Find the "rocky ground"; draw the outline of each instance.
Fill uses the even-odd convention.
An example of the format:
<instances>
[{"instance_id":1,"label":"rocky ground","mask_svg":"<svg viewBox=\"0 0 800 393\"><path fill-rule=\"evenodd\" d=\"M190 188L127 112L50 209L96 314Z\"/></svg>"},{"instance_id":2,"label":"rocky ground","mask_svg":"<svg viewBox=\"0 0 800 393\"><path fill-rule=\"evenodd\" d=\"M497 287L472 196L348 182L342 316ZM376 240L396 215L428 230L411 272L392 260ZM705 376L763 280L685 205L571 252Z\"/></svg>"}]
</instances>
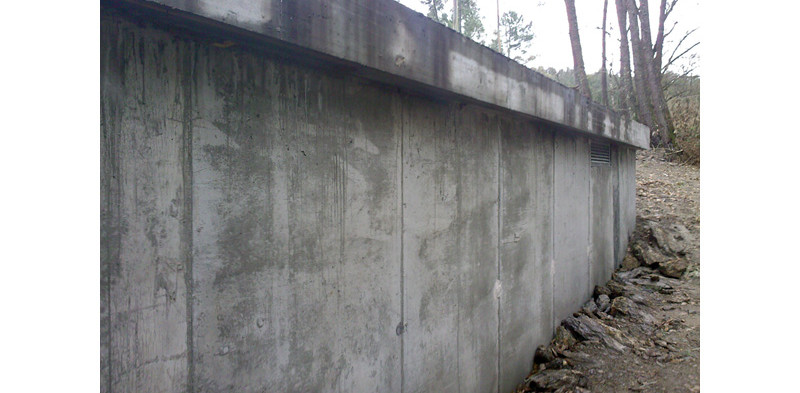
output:
<instances>
[{"instance_id":1,"label":"rocky ground","mask_svg":"<svg viewBox=\"0 0 800 393\"><path fill-rule=\"evenodd\" d=\"M539 347L534 356L532 373L517 387L516 392L699 392L700 322L699 231L699 167L670 162L663 149L637 153L637 226L625 261L606 285L596 287L592 299L570 317L562 321L549 345Z\"/></svg>"}]
</instances>

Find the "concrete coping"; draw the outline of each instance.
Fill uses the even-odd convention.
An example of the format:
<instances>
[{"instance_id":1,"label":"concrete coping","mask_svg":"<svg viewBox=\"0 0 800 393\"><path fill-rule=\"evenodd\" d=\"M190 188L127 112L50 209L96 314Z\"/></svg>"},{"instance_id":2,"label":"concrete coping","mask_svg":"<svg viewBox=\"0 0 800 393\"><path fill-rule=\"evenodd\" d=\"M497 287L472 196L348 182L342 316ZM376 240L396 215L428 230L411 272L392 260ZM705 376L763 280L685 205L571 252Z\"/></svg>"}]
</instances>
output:
<instances>
[{"instance_id":1,"label":"concrete coping","mask_svg":"<svg viewBox=\"0 0 800 393\"><path fill-rule=\"evenodd\" d=\"M512 111L583 133L644 149L649 148L649 128L579 96L578 92L544 76L392 0L110 0L104 2L144 8L193 24L220 28L235 38L240 35L270 44L286 44L284 50L301 51L303 56L317 56L324 62L336 62L360 69L358 73L365 77L420 90L428 94L453 95L488 106Z\"/></svg>"}]
</instances>

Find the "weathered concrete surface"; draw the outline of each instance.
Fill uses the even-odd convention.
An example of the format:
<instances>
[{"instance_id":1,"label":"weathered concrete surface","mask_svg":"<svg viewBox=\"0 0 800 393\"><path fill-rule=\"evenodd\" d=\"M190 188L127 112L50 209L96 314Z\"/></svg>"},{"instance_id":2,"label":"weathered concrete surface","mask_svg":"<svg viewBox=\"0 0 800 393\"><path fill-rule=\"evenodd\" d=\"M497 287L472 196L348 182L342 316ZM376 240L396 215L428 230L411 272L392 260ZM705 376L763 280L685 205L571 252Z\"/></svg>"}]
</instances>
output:
<instances>
[{"instance_id":1,"label":"weathered concrete surface","mask_svg":"<svg viewBox=\"0 0 800 393\"><path fill-rule=\"evenodd\" d=\"M242 45L229 45L166 26L149 24L116 9L104 8L101 21L101 129L102 133L101 216L101 392L332 391L508 391L526 375L535 346L549 341L554 323L586 301L595 275L602 275L633 228L635 190L633 149L619 145L611 167L590 168L588 138L509 111L456 101L447 95L421 95L335 69L326 70Z\"/></svg>"},{"instance_id":2,"label":"weathered concrete surface","mask_svg":"<svg viewBox=\"0 0 800 393\"><path fill-rule=\"evenodd\" d=\"M589 196L590 216L590 243L589 247L590 277L589 289L590 295L595 285L602 285L610 279L616 264L614 251L616 246L615 240L614 223L615 218L614 209L613 186L616 170L612 165L597 165L590 168L590 181L591 187ZM614 153L612 148L612 164L615 160Z\"/></svg>"},{"instance_id":3,"label":"weathered concrete surface","mask_svg":"<svg viewBox=\"0 0 800 393\"><path fill-rule=\"evenodd\" d=\"M498 137L496 116L472 106L444 108L432 103L414 100L404 107L404 170L403 184L404 230L403 247L405 279L405 318L409 330L404 336L404 389L411 392L428 391L432 388L470 392L495 391L497 386L498 303L493 291L497 280L498 245Z\"/></svg>"},{"instance_id":4,"label":"weathered concrete surface","mask_svg":"<svg viewBox=\"0 0 800 393\"><path fill-rule=\"evenodd\" d=\"M573 135L557 134L554 141L554 220L553 239L554 255L553 262L554 266L552 283L553 289L553 328L562 320L578 309L589 296L590 273L589 247L590 211L589 198L590 186L589 139Z\"/></svg>"},{"instance_id":5,"label":"weathered concrete surface","mask_svg":"<svg viewBox=\"0 0 800 393\"><path fill-rule=\"evenodd\" d=\"M511 392L520 380L530 371L531 357L537 346L550 340L552 331L553 283L553 249L552 245L554 189L553 164L553 133L541 125L526 121L504 119L500 124L502 153L501 158L501 204L500 275L502 286L500 301L500 358L499 365L501 385L500 392Z\"/></svg>"},{"instance_id":6,"label":"weathered concrete surface","mask_svg":"<svg viewBox=\"0 0 800 393\"><path fill-rule=\"evenodd\" d=\"M190 248L187 238L191 217L184 180L186 166L183 121L185 113L184 79L179 68L185 48L172 44L159 49L153 42L175 42L174 38L163 32L151 31L148 35L124 40L114 22L101 25L101 118L103 174L101 184L101 267L102 332L101 341L101 387L104 391L133 392L150 390L156 386L166 391L182 391L186 389L188 371L187 322L188 304L187 265Z\"/></svg>"},{"instance_id":7,"label":"weathered concrete surface","mask_svg":"<svg viewBox=\"0 0 800 393\"><path fill-rule=\"evenodd\" d=\"M571 127L590 134L600 136L646 149L649 143L646 128L585 100L577 92L523 66L394 1L359 0L355 1L308 0L300 1L262 0L245 1L233 0L125 0L124 2L186 14L188 18L239 29L251 38L275 40L291 44L372 70L415 83L431 87L481 102Z\"/></svg>"},{"instance_id":8,"label":"weathered concrete surface","mask_svg":"<svg viewBox=\"0 0 800 393\"><path fill-rule=\"evenodd\" d=\"M274 62L267 63L249 54L233 55L219 49L198 52L201 59L195 66L197 120L193 129L194 203L196 388L206 391L251 391L267 385L317 391L370 391L378 388L399 389L399 339L393 333L400 316L398 222L397 158L399 119L391 109L395 98L387 92Z\"/></svg>"},{"instance_id":9,"label":"weathered concrete surface","mask_svg":"<svg viewBox=\"0 0 800 393\"><path fill-rule=\"evenodd\" d=\"M617 242L615 256L615 267L619 266L627 252L627 246L635 228L636 214L636 181L635 158L635 150L620 146L616 146L617 152L616 180L614 187L616 193L615 202L615 240Z\"/></svg>"}]
</instances>

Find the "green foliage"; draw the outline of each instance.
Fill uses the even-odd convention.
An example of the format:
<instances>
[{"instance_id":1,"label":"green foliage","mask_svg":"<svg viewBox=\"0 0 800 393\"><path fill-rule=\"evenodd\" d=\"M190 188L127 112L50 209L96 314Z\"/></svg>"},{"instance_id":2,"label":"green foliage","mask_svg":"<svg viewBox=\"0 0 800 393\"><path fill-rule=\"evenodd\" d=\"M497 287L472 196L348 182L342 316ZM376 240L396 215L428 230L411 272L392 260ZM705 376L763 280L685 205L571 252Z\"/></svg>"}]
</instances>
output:
<instances>
[{"instance_id":1,"label":"green foliage","mask_svg":"<svg viewBox=\"0 0 800 393\"><path fill-rule=\"evenodd\" d=\"M459 21L462 28L461 30L462 34L477 42L483 42L485 30L480 16L479 9L475 0L458 0L459 8ZM427 16L432 19L447 26L457 30L453 22L453 16L443 11L445 8L445 0L421 0L422 4L428 7L428 11ZM448 5L453 2L447 1Z\"/></svg>"},{"instance_id":2,"label":"green foliage","mask_svg":"<svg viewBox=\"0 0 800 393\"><path fill-rule=\"evenodd\" d=\"M521 63L527 63L533 60L535 56L527 55L532 41L534 37L532 30L532 22L525 23L523 16L513 11L507 11L502 16L500 22L501 28L504 33L504 38L505 54L509 57Z\"/></svg>"},{"instance_id":3,"label":"green foliage","mask_svg":"<svg viewBox=\"0 0 800 393\"><path fill-rule=\"evenodd\" d=\"M422 4L428 7L428 12L426 16L433 20L448 26L451 26L451 20L446 16L448 15L442 12L444 5L444 0L421 0Z\"/></svg>"},{"instance_id":4,"label":"green foliage","mask_svg":"<svg viewBox=\"0 0 800 393\"><path fill-rule=\"evenodd\" d=\"M546 76L566 86L575 88L577 84L575 77L574 71L570 68L558 70L552 67L544 68L540 66L535 70Z\"/></svg>"},{"instance_id":5,"label":"green foliage","mask_svg":"<svg viewBox=\"0 0 800 393\"><path fill-rule=\"evenodd\" d=\"M483 37L485 32L480 15L478 7L475 0L459 0L459 18L461 22L462 30L462 34L477 42L483 42Z\"/></svg>"}]
</instances>

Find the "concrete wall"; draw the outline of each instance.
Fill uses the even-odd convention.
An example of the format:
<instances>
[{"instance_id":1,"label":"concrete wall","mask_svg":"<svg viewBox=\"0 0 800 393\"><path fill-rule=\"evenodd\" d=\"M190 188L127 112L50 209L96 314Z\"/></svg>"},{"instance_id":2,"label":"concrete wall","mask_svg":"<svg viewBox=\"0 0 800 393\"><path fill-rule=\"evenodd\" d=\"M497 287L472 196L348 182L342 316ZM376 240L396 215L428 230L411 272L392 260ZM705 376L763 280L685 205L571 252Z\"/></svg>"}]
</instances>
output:
<instances>
[{"instance_id":1,"label":"concrete wall","mask_svg":"<svg viewBox=\"0 0 800 393\"><path fill-rule=\"evenodd\" d=\"M528 372L535 347L549 340L554 326L588 298L592 285L607 278L613 265L619 262L633 226L635 193L633 149L616 144L611 167L589 166L589 138L507 111L401 89L350 73L295 61L244 46L231 46L162 26L145 23L117 10L103 9L101 24L101 250L101 392L407 391L503 392L512 390Z\"/></svg>"}]
</instances>

